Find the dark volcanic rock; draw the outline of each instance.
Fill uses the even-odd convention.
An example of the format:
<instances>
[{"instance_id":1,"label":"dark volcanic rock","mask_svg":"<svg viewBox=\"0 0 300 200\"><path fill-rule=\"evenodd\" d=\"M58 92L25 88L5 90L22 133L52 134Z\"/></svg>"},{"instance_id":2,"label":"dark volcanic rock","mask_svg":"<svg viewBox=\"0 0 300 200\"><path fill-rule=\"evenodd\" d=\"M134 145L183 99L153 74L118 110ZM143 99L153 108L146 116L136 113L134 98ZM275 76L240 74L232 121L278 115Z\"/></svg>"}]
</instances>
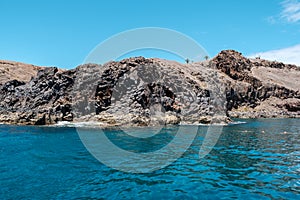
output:
<instances>
[{"instance_id":1,"label":"dark volcanic rock","mask_svg":"<svg viewBox=\"0 0 300 200\"><path fill-rule=\"evenodd\" d=\"M285 106L279 105L283 102L289 102L292 98L296 99L296 106L300 101L300 81L298 77L300 76L299 69L297 66L291 65L286 65L282 63L269 61L258 59L248 59L244 57L239 53L230 49L229 51L223 51L212 60L211 64L223 72L231 78L226 88L227 108L231 116L236 117L254 118L261 117L296 117L300 115L299 109L290 109L289 106Z\"/></svg>"},{"instance_id":2,"label":"dark volcanic rock","mask_svg":"<svg viewBox=\"0 0 300 200\"><path fill-rule=\"evenodd\" d=\"M14 92L16 87L23 85L25 85L25 82L16 80L11 80L13 81L9 81L4 84L1 89L2 90L6 92Z\"/></svg>"},{"instance_id":3,"label":"dark volcanic rock","mask_svg":"<svg viewBox=\"0 0 300 200\"><path fill-rule=\"evenodd\" d=\"M105 126L128 125L148 125L190 123L229 123L228 117L245 117L249 118L262 117L300 117L300 71L298 67L281 63L243 57L240 53L232 50L223 51L210 61L199 63L184 64L158 59L146 59L142 57L126 59L119 62L109 62L104 65L90 64L82 65L72 70L62 71L54 67L41 68L31 81L11 80L2 84L0 91L0 122L5 123L40 125L57 123L59 121L95 121L100 122Z\"/></svg>"},{"instance_id":4,"label":"dark volcanic rock","mask_svg":"<svg viewBox=\"0 0 300 200\"><path fill-rule=\"evenodd\" d=\"M100 67L81 67L74 86L73 111L77 118L92 117L90 120L100 121L112 125L145 125L172 124L182 122L199 123L199 116L203 114L208 115L212 115L212 109L208 109L209 99L209 92L197 85L197 82L185 77L180 70L183 66L177 63L173 66L155 59L147 59L140 57L137 58L127 59L120 62L112 62ZM180 104L183 98L187 101L185 106ZM180 91L181 95L175 94ZM185 120L184 116L189 118ZM91 115L96 114L96 116Z\"/></svg>"},{"instance_id":5,"label":"dark volcanic rock","mask_svg":"<svg viewBox=\"0 0 300 200\"><path fill-rule=\"evenodd\" d=\"M2 115L6 115L10 117L3 117L6 118L11 118L11 123L19 123L40 125L57 122L63 119L72 111L64 112L61 110L54 110L55 107L64 105L70 103L71 97L69 94L73 82L74 70L58 73L58 69L49 67L41 70L38 72L36 77L26 84L17 80L10 81L4 84L0 93L0 106L2 111Z\"/></svg>"}]
</instances>

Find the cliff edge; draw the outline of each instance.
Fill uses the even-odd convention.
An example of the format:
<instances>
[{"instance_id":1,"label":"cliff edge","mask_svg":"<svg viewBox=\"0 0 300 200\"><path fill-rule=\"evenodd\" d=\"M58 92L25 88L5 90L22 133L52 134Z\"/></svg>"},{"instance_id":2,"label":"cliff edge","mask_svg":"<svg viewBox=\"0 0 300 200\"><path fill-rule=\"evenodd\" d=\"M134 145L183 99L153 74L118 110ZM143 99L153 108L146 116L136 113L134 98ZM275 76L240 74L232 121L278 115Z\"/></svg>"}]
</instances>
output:
<instances>
[{"instance_id":1,"label":"cliff edge","mask_svg":"<svg viewBox=\"0 0 300 200\"><path fill-rule=\"evenodd\" d=\"M110 62L103 65L91 64L81 65L74 69L64 71L54 67L37 67L18 63L1 61L0 69L6 73L0 73L0 123L35 125L55 124L60 121L84 122L91 121L98 122L105 126L129 125L146 126L161 124L177 124L182 123L187 124L210 123L228 123L231 118L257 118L300 117L300 67L259 59L248 59L238 52L231 50L221 52L211 60L203 62L186 64L154 58L148 59L141 57L127 59L117 62ZM25 72L20 74L19 70Z\"/></svg>"}]
</instances>

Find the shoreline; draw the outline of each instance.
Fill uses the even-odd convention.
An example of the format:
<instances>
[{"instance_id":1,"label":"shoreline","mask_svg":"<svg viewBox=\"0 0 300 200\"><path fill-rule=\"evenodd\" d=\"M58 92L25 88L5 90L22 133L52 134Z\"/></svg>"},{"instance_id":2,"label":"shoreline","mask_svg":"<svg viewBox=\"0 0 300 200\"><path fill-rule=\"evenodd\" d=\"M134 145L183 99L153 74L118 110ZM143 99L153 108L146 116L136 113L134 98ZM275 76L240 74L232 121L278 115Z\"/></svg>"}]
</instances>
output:
<instances>
[{"instance_id":1,"label":"shoreline","mask_svg":"<svg viewBox=\"0 0 300 200\"><path fill-rule=\"evenodd\" d=\"M69 128L105 128L103 129L109 128L113 128L111 129L118 128L151 128L162 127L183 126L200 126L204 127L215 126L222 126L227 127L236 125L247 124L249 119L254 121L257 120L277 120L292 119L299 120L300 118L300 117L293 118L289 117L278 117L276 118L232 118L232 122L231 122L227 124L218 124L210 123L212 124L194 123L189 123L169 124L162 125L148 126L134 126L130 125L126 126L116 125L115 126L111 125L109 126L105 125L101 122L89 121L91 122L80 122L60 121L60 122L56 124L40 125L30 125L24 124L8 123L0 122L0 125L17 126L39 127L47 127L60 128L64 127Z\"/></svg>"}]
</instances>

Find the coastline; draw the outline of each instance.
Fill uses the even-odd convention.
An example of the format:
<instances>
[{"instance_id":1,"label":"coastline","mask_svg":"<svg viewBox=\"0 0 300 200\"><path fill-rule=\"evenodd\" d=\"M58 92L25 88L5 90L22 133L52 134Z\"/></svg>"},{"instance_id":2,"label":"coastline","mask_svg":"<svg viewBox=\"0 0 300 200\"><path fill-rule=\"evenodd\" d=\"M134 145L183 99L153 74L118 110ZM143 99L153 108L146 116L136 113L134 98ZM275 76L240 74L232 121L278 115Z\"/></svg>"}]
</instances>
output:
<instances>
[{"instance_id":1,"label":"coastline","mask_svg":"<svg viewBox=\"0 0 300 200\"><path fill-rule=\"evenodd\" d=\"M95 121L103 126L151 126L162 124L227 124L231 122L230 118L300 118L300 68L294 65L287 65L282 63L258 59L248 59L240 53L233 50L224 50L209 61L185 64L154 58L148 59L141 57L130 58L115 62L110 62L103 65L91 64L82 65L72 70L61 70L55 67L48 67L40 68L32 66L31 79L11 79L5 73L1 75L4 82L0 82L0 122L10 124L37 125L50 125L65 121L73 123ZM0 67L7 65L3 61Z\"/></svg>"}]
</instances>

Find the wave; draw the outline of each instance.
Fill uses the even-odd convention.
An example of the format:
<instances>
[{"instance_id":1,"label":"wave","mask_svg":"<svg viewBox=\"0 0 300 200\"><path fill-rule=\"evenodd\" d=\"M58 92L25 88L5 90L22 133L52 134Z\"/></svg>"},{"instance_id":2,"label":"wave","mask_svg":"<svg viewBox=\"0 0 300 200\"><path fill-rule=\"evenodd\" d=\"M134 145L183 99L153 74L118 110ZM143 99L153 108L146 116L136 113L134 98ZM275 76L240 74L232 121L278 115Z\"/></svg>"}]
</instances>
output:
<instances>
[{"instance_id":1,"label":"wave","mask_svg":"<svg viewBox=\"0 0 300 200\"><path fill-rule=\"evenodd\" d=\"M233 125L246 124L248 122L242 121L232 121L234 122L230 122L229 125Z\"/></svg>"},{"instance_id":2,"label":"wave","mask_svg":"<svg viewBox=\"0 0 300 200\"><path fill-rule=\"evenodd\" d=\"M102 125L102 123L98 122L92 122L94 121L86 122L74 122L64 121L60 121L56 124L52 125L49 126L60 127L76 127L74 128L79 127L98 127Z\"/></svg>"},{"instance_id":3,"label":"wave","mask_svg":"<svg viewBox=\"0 0 300 200\"><path fill-rule=\"evenodd\" d=\"M58 124L50 125L48 126L55 127L90 127L100 127L104 124L103 123L94 121L84 122L74 122L64 121L60 121L56 123ZM248 122L240 121L235 121L228 124L222 124L224 123L218 124L205 124L197 123L193 124L181 122L179 125L186 126L222 126L235 125L244 124Z\"/></svg>"}]
</instances>

